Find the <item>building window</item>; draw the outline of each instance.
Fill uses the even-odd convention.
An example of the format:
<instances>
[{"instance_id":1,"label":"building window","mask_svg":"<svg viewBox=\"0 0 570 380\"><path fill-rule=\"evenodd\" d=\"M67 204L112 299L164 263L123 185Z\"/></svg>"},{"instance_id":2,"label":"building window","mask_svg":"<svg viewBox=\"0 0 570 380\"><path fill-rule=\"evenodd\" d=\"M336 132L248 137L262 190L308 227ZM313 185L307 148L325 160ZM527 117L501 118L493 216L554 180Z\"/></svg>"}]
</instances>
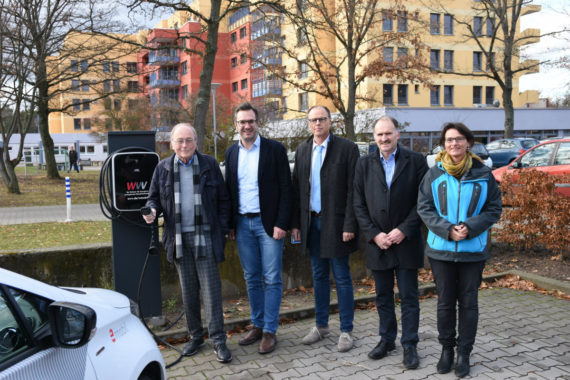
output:
<instances>
[{"instance_id":1,"label":"building window","mask_svg":"<svg viewBox=\"0 0 570 380\"><path fill-rule=\"evenodd\" d=\"M121 100L119 99L114 99L113 102L114 109L118 111L121 110Z\"/></svg>"},{"instance_id":2,"label":"building window","mask_svg":"<svg viewBox=\"0 0 570 380\"><path fill-rule=\"evenodd\" d=\"M454 52L450 50L445 50L444 53L444 71L453 71L454 62Z\"/></svg>"},{"instance_id":3,"label":"building window","mask_svg":"<svg viewBox=\"0 0 570 380\"><path fill-rule=\"evenodd\" d=\"M106 61L105 60L102 64L102 69L104 73L109 73L110 71L110 62Z\"/></svg>"},{"instance_id":4,"label":"building window","mask_svg":"<svg viewBox=\"0 0 570 380\"><path fill-rule=\"evenodd\" d=\"M393 48L391 47L386 47L384 48L383 49L383 58L385 62L393 62Z\"/></svg>"},{"instance_id":5,"label":"building window","mask_svg":"<svg viewBox=\"0 0 570 380\"><path fill-rule=\"evenodd\" d=\"M417 84L414 85L414 90L415 94L419 94L419 85Z\"/></svg>"},{"instance_id":6,"label":"building window","mask_svg":"<svg viewBox=\"0 0 570 380\"><path fill-rule=\"evenodd\" d=\"M433 106L439 106L440 104L440 86L438 85L434 85L430 90L430 104Z\"/></svg>"},{"instance_id":7,"label":"building window","mask_svg":"<svg viewBox=\"0 0 570 380\"><path fill-rule=\"evenodd\" d=\"M127 62L127 66L126 67L127 73L133 73L133 74L138 72L137 62Z\"/></svg>"},{"instance_id":8,"label":"building window","mask_svg":"<svg viewBox=\"0 0 570 380\"><path fill-rule=\"evenodd\" d=\"M241 90L246 90L248 88L247 79L242 79L241 82Z\"/></svg>"},{"instance_id":9,"label":"building window","mask_svg":"<svg viewBox=\"0 0 570 380\"><path fill-rule=\"evenodd\" d=\"M75 111L80 111L81 109L80 99L72 99L73 109Z\"/></svg>"},{"instance_id":10,"label":"building window","mask_svg":"<svg viewBox=\"0 0 570 380\"><path fill-rule=\"evenodd\" d=\"M404 58L407 57L408 53L408 48L398 47L398 59Z\"/></svg>"},{"instance_id":11,"label":"building window","mask_svg":"<svg viewBox=\"0 0 570 380\"><path fill-rule=\"evenodd\" d=\"M79 71L78 61L76 60L70 60L70 71L76 72Z\"/></svg>"},{"instance_id":12,"label":"building window","mask_svg":"<svg viewBox=\"0 0 570 380\"><path fill-rule=\"evenodd\" d=\"M440 33L440 16L439 14L431 13L430 16L430 33L434 35L439 35Z\"/></svg>"},{"instance_id":13,"label":"building window","mask_svg":"<svg viewBox=\"0 0 570 380\"><path fill-rule=\"evenodd\" d=\"M139 90L138 85L138 81L128 81L128 92L134 93L138 93Z\"/></svg>"},{"instance_id":14,"label":"building window","mask_svg":"<svg viewBox=\"0 0 570 380\"><path fill-rule=\"evenodd\" d=\"M120 66L119 61L113 61L112 64L112 71L116 73L118 73L120 70Z\"/></svg>"},{"instance_id":15,"label":"building window","mask_svg":"<svg viewBox=\"0 0 570 380\"><path fill-rule=\"evenodd\" d=\"M120 92L120 80L113 80L113 91L116 92Z\"/></svg>"},{"instance_id":16,"label":"building window","mask_svg":"<svg viewBox=\"0 0 570 380\"><path fill-rule=\"evenodd\" d=\"M71 89L73 91L79 91L80 89L80 81L78 80L72 80Z\"/></svg>"},{"instance_id":17,"label":"building window","mask_svg":"<svg viewBox=\"0 0 570 380\"><path fill-rule=\"evenodd\" d=\"M299 94L299 110L301 111L305 111L305 113L308 109L308 93L304 92L306 93L303 93Z\"/></svg>"},{"instance_id":18,"label":"building window","mask_svg":"<svg viewBox=\"0 0 570 380\"><path fill-rule=\"evenodd\" d=\"M494 33L494 18L489 17L486 21L486 36L488 37L492 37Z\"/></svg>"},{"instance_id":19,"label":"building window","mask_svg":"<svg viewBox=\"0 0 570 380\"><path fill-rule=\"evenodd\" d=\"M87 80L82 80L81 83L81 88L82 92L88 92L89 90L89 86L90 82Z\"/></svg>"},{"instance_id":20,"label":"building window","mask_svg":"<svg viewBox=\"0 0 570 380\"><path fill-rule=\"evenodd\" d=\"M181 75L183 75L187 74L187 61L185 61L181 63Z\"/></svg>"},{"instance_id":21,"label":"building window","mask_svg":"<svg viewBox=\"0 0 570 380\"><path fill-rule=\"evenodd\" d=\"M440 71L440 50L431 50L430 55L430 66L432 70Z\"/></svg>"},{"instance_id":22,"label":"building window","mask_svg":"<svg viewBox=\"0 0 570 380\"><path fill-rule=\"evenodd\" d=\"M182 87L182 99L186 99L188 96L188 87L189 86L185 85L183 86Z\"/></svg>"},{"instance_id":23,"label":"building window","mask_svg":"<svg viewBox=\"0 0 570 380\"><path fill-rule=\"evenodd\" d=\"M386 105L393 105L393 85L391 84L384 84L383 87L383 104Z\"/></svg>"},{"instance_id":24,"label":"building window","mask_svg":"<svg viewBox=\"0 0 570 380\"><path fill-rule=\"evenodd\" d=\"M127 99L127 106L129 110L134 110L136 108L137 104L137 100L135 99Z\"/></svg>"},{"instance_id":25,"label":"building window","mask_svg":"<svg viewBox=\"0 0 570 380\"><path fill-rule=\"evenodd\" d=\"M298 29L297 30L297 45L300 46L305 45L308 41L307 35L305 30L304 28L300 28Z\"/></svg>"},{"instance_id":26,"label":"building window","mask_svg":"<svg viewBox=\"0 0 570 380\"><path fill-rule=\"evenodd\" d=\"M400 32L407 32L408 28L407 17L407 12L405 11L398 11L397 14L397 31Z\"/></svg>"},{"instance_id":27,"label":"building window","mask_svg":"<svg viewBox=\"0 0 570 380\"><path fill-rule=\"evenodd\" d=\"M74 121L74 130L81 130L81 119L79 118L75 118L73 119Z\"/></svg>"},{"instance_id":28,"label":"building window","mask_svg":"<svg viewBox=\"0 0 570 380\"><path fill-rule=\"evenodd\" d=\"M246 27L242 27L239 32L240 32L240 39L242 39L246 37Z\"/></svg>"},{"instance_id":29,"label":"building window","mask_svg":"<svg viewBox=\"0 0 570 380\"><path fill-rule=\"evenodd\" d=\"M383 31L392 31L393 29L393 21L390 12L385 10L385 11L382 12L382 25Z\"/></svg>"},{"instance_id":30,"label":"building window","mask_svg":"<svg viewBox=\"0 0 570 380\"><path fill-rule=\"evenodd\" d=\"M246 64L247 62L247 55L244 53L243 52L240 56L240 64Z\"/></svg>"},{"instance_id":31,"label":"building window","mask_svg":"<svg viewBox=\"0 0 570 380\"><path fill-rule=\"evenodd\" d=\"M473 31L475 36L482 36L483 22L483 18L478 16L475 16L474 19L473 27Z\"/></svg>"},{"instance_id":32,"label":"building window","mask_svg":"<svg viewBox=\"0 0 570 380\"><path fill-rule=\"evenodd\" d=\"M404 85L400 84L399 86L398 84L398 105L408 105L408 85Z\"/></svg>"},{"instance_id":33,"label":"building window","mask_svg":"<svg viewBox=\"0 0 570 380\"><path fill-rule=\"evenodd\" d=\"M299 75L299 79L307 78L308 76L308 66L306 62L304 61L302 61L298 63Z\"/></svg>"},{"instance_id":34,"label":"building window","mask_svg":"<svg viewBox=\"0 0 570 380\"><path fill-rule=\"evenodd\" d=\"M237 66L237 57L233 57L232 59L231 57L231 67L233 68Z\"/></svg>"},{"instance_id":35,"label":"building window","mask_svg":"<svg viewBox=\"0 0 570 380\"><path fill-rule=\"evenodd\" d=\"M453 104L453 89L454 87L449 85L445 85L444 88L444 105L448 106L452 106Z\"/></svg>"},{"instance_id":36,"label":"building window","mask_svg":"<svg viewBox=\"0 0 570 380\"><path fill-rule=\"evenodd\" d=\"M87 118L83 119L83 126L84 130L90 130L91 128L91 120L90 118ZM93 146L90 146L92 149L93 151ZM92 151L88 153L93 153ZM88 145L88 149L89 151L89 147Z\"/></svg>"},{"instance_id":37,"label":"building window","mask_svg":"<svg viewBox=\"0 0 570 380\"><path fill-rule=\"evenodd\" d=\"M107 93L111 91L111 81L109 80L104 80L103 83L103 88L104 92L108 92Z\"/></svg>"},{"instance_id":38,"label":"building window","mask_svg":"<svg viewBox=\"0 0 570 380\"><path fill-rule=\"evenodd\" d=\"M234 93L238 91L238 82L233 82L232 85L232 92L234 92Z\"/></svg>"},{"instance_id":39,"label":"building window","mask_svg":"<svg viewBox=\"0 0 570 380\"><path fill-rule=\"evenodd\" d=\"M106 118L105 121L105 129L107 130L111 130L112 128L112 124L113 122L111 118Z\"/></svg>"},{"instance_id":40,"label":"building window","mask_svg":"<svg viewBox=\"0 0 570 380\"><path fill-rule=\"evenodd\" d=\"M85 111L90 110L90 101L87 99L83 99L82 102L83 106L83 110Z\"/></svg>"},{"instance_id":41,"label":"building window","mask_svg":"<svg viewBox=\"0 0 570 380\"><path fill-rule=\"evenodd\" d=\"M473 86L473 104L481 104L482 102L482 86Z\"/></svg>"},{"instance_id":42,"label":"building window","mask_svg":"<svg viewBox=\"0 0 570 380\"><path fill-rule=\"evenodd\" d=\"M488 105L492 105L494 101L494 87L490 86L492 87L487 86L485 90L485 98L486 96L485 103Z\"/></svg>"},{"instance_id":43,"label":"building window","mask_svg":"<svg viewBox=\"0 0 570 380\"><path fill-rule=\"evenodd\" d=\"M445 14L444 17L444 34L447 35L453 35L453 16L449 14Z\"/></svg>"},{"instance_id":44,"label":"building window","mask_svg":"<svg viewBox=\"0 0 570 380\"><path fill-rule=\"evenodd\" d=\"M236 32L232 32L230 36L231 40L231 43L235 43L237 39L237 35Z\"/></svg>"},{"instance_id":45,"label":"building window","mask_svg":"<svg viewBox=\"0 0 570 380\"><path fill-rule=\"evenodd\" d=\"M104 109L107 110L111 110L112 99L108 98L106 98L103 100L104 104Z\"/></svg>"},{"instance_id":46,"label":"building window","mask_svg":"<svg viewBox=\"0 0 570 380\"><path fill-rule=\"evenodd\" d=\"M82 73L83 72L86 72L88 69L88 61L86 60L82 60L80 64L81 68Z\"/></svg>"},{"instance_id":47,"label":"building window","mask_svg":"<svg viewBox=\"0 0 570 380\"><path fill-rule=\"evenodd\" d=\"M473 71L481 71L482 69L482 53L480 52L473 52Z\"/></svg>"}]
</instances>

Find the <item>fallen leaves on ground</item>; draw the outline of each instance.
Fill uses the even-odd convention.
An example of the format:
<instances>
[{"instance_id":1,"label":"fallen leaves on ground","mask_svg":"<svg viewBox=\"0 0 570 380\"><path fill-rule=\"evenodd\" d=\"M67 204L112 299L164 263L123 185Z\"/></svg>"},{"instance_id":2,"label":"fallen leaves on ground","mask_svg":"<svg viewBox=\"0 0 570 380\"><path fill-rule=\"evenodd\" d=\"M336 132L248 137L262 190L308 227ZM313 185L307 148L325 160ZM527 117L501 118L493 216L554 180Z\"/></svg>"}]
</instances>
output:
<instances>
[{"instance_id":1,"label":"fallen leaves on ground","mask_svg":"<svg viewBox=\"0 0 570 380\"><path fill-rule=\"evenodd\" d=\"M490 289L494 287L500 287L518 290L529 291L535 291L539 293L554 296L558 298L563 299L570 300L570 295L567 294L558 290L546 290L538 287L537 285L530 281L522 279L521 277L517 275L510 274L498 279L497 279L492 283L482 282L480 289Z\"/></svg>"}]
</instances>

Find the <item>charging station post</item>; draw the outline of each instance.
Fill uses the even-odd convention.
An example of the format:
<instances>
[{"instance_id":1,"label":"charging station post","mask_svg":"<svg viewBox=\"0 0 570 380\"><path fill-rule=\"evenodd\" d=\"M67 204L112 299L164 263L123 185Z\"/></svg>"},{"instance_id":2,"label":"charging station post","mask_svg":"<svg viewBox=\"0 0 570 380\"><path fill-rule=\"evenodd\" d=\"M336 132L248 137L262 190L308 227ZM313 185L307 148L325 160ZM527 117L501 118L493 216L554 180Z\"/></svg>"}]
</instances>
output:
<instances>
[{"instance_id":1,"label":"charging station post","mask_svg":"<svg viewBox=\"0 0 570 380\"><path fill-rule=\"evenodd\" d=\"M139 211L147 199L139 195L148 191L154 169L159 158L155 152L155 131L130 131L128 132L108 132L108 148L110 156L115 154L113 166L113 182L115 187L126 186L127 190L119 189L119 195L113 195L113 206L128 222L112 219L112 247L114 282L115 289L136 301L138 296L138 286L149 247L151 231L145 224ZM143 282L144 295L141 301L141 314L145 317L162 317L161 302L160 261L159 255L151 255L148 260ZM126 207L131 210L121 210L121 207Z\"/></svg>"}]
</instances>

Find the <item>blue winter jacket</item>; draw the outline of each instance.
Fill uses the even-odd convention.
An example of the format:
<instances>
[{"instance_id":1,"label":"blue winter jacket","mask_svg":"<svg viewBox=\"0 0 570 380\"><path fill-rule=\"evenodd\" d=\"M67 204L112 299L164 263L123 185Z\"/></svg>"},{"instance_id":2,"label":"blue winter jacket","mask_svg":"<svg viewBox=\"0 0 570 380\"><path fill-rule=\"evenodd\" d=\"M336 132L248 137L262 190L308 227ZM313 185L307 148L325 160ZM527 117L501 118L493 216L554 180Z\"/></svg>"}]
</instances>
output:
<instances>
[{"instance_id":1,"label":"blue winter jacket","mask_svg":"<svg viewBox=\"0 0 570 380\"><path fill-rule=\"evenodd\" d=\"M471 262L487 260L489 256L487 244L488 240L488 231L492 225L498 221L502 212L501 194L496 182L490 170L477 160L473 160L473 167L459 180L447 173L440 162L429 170L423 178L418 196L417 211L429 230L426 251L427 256L438 260L460 262ZM456 242L449 238L449 232L456 225L463 223L467 226L469 233L468 237L462 241Z\"/></svg>"}]
</instances>

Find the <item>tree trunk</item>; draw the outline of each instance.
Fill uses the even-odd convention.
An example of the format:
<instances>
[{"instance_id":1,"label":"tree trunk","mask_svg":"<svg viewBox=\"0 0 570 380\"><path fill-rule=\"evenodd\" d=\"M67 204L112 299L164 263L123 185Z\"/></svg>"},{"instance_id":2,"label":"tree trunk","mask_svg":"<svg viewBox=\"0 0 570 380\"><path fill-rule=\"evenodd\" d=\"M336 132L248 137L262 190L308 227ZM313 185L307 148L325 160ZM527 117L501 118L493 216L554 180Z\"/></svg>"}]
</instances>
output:
<instances>
[{"instance_id":1,"label":"tree trunk","mask_svg":"<svg viewBox=\"0 0 570 380\"><path fill-rule=\"evenodd\" d=\"M15 173L14 166L10 163L9 158L9 151L5 151L1 153L3 156L1 161L0 159L0 173L5 184L6 188L9 193L16 194L21 194L17 177Z\"/></svg>"},{"instance_id":2,"label":"tree trunk","mask_svg":"<svg viewBox=\"0 0 570 380\"><path fill-rule=\"evenodd\" d=\"M506 76L505 87L503 91L503 105L505 114L504 131L504 138L512 138L514 133L514 110L512 98L512 76Z\"/></svg>"},{"instance_id":3,"label":"tree trunk","mask_svg":"<svg viewBox=\"0 0 570 380\"><path fill-rule=\"evenodd\" d=\"M38 98L37 102L39 122L39 129L42 142L45 160L47 178L59 179L60 177L57 168L55 157L53 140L50 135L49 130L49 125L48 121L49 117L49 100L47 80L47 75L45 62L38 62L37 65L36 80L38 91Z\"/></svg>"},{"instance_id":4,"label":"tree trunk","mask_svg":"<svg viewBox=\"0 0 570 380\"><path fill-rule=\"evenodd\" d=\"M221 4L221 0L211 0L211 9L209 21L207 28L207 37L202 70L200 76L200 85L198 93L194 116L194 126L198 136L198 150L203 151L204 137L206 131L206 119L209 109L211 82L213 75L214 67L217 51L219 19Z\"/></svg>"}]
</instances>

